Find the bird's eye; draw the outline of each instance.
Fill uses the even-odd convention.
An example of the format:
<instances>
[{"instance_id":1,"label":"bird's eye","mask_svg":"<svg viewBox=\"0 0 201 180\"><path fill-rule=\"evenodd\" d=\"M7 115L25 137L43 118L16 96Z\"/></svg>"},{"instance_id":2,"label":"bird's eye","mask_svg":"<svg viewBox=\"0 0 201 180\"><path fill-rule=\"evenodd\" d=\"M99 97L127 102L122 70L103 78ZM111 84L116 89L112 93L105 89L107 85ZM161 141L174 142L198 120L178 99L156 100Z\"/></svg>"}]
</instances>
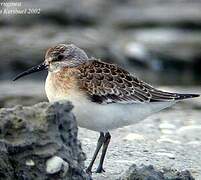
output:
<instances>
[{"instance_id":1,"label":"bird's eye","mask_svg":"<svg viewBox=\"0 0 201 180\"><path fill-rule=\"evenodd\" d=\"M62 60L64 57L65 56L61 54L60 53L57 57L58 60Z\"/></svg>"}]
</instances>

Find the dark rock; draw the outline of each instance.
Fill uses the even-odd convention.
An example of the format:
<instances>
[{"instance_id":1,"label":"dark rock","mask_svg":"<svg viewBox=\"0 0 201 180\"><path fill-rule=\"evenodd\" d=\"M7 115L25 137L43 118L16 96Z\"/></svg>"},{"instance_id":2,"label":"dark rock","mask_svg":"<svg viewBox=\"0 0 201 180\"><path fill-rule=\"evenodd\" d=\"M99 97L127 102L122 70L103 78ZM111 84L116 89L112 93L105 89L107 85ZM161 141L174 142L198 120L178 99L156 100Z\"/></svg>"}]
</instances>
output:
<instances>
[{"instance_id":1,"label":"dark rock","mask_svg":"<svg viewBox=\"0 0 201 180\"><path fill-rule=\"evenodd\" d=\"M194 180L189 171L185 170L180 172L177 170L167 169L162 170L164 171L160 171L156 169L151 165L148 166L142 165L138 167L134 164L117 180Z\"/></svg>"},{"instance_id":2,"label":"dark rock","mask_svg":"<svg viewBox=\"0 0 201 180\"><path fill-rule=\"evenodd\" d=\"M191 174L188 170L180 171L172 169L163 169L164 179L167 180L194 180L194 179Z\"/></svg>"},{"instance_id":3,"label":"dark rock","mask_svg":"<svg viewBox=\"0 0 201 180\"><path fill-rule=\"evenodd\" d=\"M7 149L4 142L1 141L0 144L0 179L12 180L14 176L14 170L11 163L9 158L8 155Z\"/></svg>"},{"instance_id":4,"label":"dark rock","mask_svg":"<svg viewBox=\"0 0 201 180\"><path fill-rule=\"evenodd\" d=\"M30 107L16 106L13 108L7 108L0 109L0 163L0 177L4 179L18 179L20 180L25 179L29 180L34 179L80 179L80 180L89 178L83 170L84 164L85 156L81 148L81 145L77 138L77 125L74 117L71 112L72 106L69 102L57 102L52 104L46 103L40 103Z\"/></svg>"},{"instance_id":5,"label":"dark rock","mask_svg":"<svg viewBox=\"0 0 201 180\"><path fill-rule=\"evenodd\" d=\"M151 166L146 166L142 165L139 167L138 167L134 164L118 179L121 180L160 180L164 179L163 174L160 172L155 170L153 166L149 165Z\"/></svg>"}]
</instances>

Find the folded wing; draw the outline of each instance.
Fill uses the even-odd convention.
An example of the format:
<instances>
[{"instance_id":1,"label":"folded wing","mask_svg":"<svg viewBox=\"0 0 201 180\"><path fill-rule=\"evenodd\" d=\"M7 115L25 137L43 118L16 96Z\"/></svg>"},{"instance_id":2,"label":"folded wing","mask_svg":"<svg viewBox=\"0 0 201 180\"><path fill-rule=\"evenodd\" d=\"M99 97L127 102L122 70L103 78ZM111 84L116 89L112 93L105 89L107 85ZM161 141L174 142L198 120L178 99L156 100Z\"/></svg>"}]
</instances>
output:
<instances>
[{"instance_id":1,"label":"folded wing","mask_svg":"<svg viewBox=\"0 0 201 180\"><path fill-rule=\"evenodd\" d=\"M128 72L121 68L116 65L107 63L94 59L93 59L79 67L80 73L78 73L78 77L80 89L83 89L91 100L94 102L102 104L102 103L106 104L111 103L136 103L159 102L180 100L188 98L198 97L200 95L192 94L182 94L165 92L157 89L135 77Z\"/></svg>"}]
</instances>

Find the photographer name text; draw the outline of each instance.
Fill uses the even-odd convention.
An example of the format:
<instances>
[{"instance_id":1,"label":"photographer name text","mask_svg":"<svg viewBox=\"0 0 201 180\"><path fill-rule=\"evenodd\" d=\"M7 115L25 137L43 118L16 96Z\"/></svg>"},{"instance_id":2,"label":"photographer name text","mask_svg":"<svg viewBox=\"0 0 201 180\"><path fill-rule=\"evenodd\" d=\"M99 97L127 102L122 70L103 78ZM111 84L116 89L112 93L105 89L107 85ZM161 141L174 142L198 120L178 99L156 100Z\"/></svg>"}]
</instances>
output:
<instances>
[{"instance_id":1,"label":"photographer name text","mask_svg":"<svg viewBox=\"0 0 201 180\"><path fill-rule=\"evenodd\" d=\"M14 2L9 1L9 2L4 0L4 2L1 2L0 5L0 15L39 15L41 13L41 9L39 8L28 8L23 7L23 3L21 2L16 2L12 1Z\"/></svg>"}]
</instances>

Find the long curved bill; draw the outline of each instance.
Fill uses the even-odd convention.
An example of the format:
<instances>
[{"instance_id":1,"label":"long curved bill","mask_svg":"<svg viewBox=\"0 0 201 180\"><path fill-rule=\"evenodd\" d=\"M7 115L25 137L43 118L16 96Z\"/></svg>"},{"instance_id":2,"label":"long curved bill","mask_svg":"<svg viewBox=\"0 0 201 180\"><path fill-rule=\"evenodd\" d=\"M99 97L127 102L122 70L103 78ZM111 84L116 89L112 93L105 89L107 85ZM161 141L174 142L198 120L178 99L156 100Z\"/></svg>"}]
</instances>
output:
<instances>
[{"instance_id":1,"label":"long curved bill","mask_svg":"<svg viewBox=\"0 0 201 180\"><path fill-rule=\"evenodd\" d=\"M14 78L13 81L15 81L20 78L24 76L29 75L29 74L41 71L46 69L49 67L44 63L42 63L29 69L21 73Z\"/></svg>"}]
</instances>

